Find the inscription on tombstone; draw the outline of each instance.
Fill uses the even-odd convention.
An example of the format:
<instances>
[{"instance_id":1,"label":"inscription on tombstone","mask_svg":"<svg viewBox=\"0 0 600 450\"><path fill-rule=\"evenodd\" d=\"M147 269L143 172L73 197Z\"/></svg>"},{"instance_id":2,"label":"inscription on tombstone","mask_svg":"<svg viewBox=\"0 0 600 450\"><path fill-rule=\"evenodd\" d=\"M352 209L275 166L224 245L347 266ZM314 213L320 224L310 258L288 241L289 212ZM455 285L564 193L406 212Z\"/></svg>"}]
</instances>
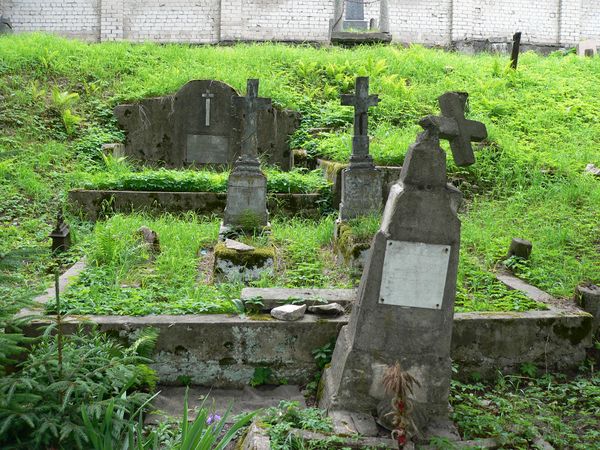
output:
<instances>
[{"instance_id":1,"label":"inscription on tombstone","mask_svg":"<svg viewBox=\"0 0 600 450\"><path fill-rule=\"evenodd\" d=\"M380 228L373 241L372 248L359 288L359 298L348 323L339 334L330 366L324 373L320 407L327 409L334 418L343 417L351 428L377 430L374 426L365 428L364 423L373 422L372 411L380 411L379 421L394 430L389 414L390 399L382 388L384 369L398 364L419 383L410 395L413 408L410 415L422 435L435 435L440 431L452 433L453 427L448 418L451 368L450 349L460 243L460 221L457 215L457 196L461 193L447 182L445 154L438 143L442 136L454 143L452 150L455 158L465 165L474 159L469 141L487 137L484 124L467 121L464 117L467 94L451 92L440 97L441 117L428 117L420 121L425 130L408 150L399 180L391 189Z\"/></svg>"}]
</instances>

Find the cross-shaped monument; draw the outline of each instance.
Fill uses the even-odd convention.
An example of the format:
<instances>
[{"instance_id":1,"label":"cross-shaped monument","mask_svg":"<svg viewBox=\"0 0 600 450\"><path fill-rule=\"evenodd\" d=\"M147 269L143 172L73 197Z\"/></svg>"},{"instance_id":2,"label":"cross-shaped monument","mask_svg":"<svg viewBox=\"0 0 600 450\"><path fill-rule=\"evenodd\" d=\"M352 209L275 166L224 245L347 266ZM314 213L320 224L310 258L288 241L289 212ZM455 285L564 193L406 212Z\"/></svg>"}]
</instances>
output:
<instances>
[{"instance_id":1,"label":"cross-shaped monument","mask_svg":"<svg viewBox=\"0 0 600 450\"><path fill-rule=\"evenodd\" d=\"M441 429L453 430L448 418L449 406L448 400L451 372L450 349L460 243L460 222L457 215L457 197L461 193L446 181L446 156L439 144L440 137L451 140L455 157L463 165L473 160L469 141L485 139L486 131L484 124L464 120L464 113L467 97L464 93L451 92L439 97L443 117L426 117L421 123L425 130L408 150L399 180L391 189L385 208L380 229L373 240L371 252L360 284L358 303L354 306L348 326L343 327L338 337L331 364L324 374L320 406L327 409L334 419L344 419L348 426L364 433L376 428L364 426L372 421L372 411L379 411L378 420L384 424L390 422L390 397L383 389L383 375L387 368L398 364L418 382L410 399L413 409L405 411L423 435L437 435Z\"/></svg>"},{"instance_id":2,"label":"cross-shaped monument","mask_svg":"<svg viewBox=\"0 0 600 450\"><path fill-rule=\"evenodd\" d=\"M205 98L205 126L208 127L210 126L211 100L211 98L214 98L214 94L207 90L206 92L202 93L202 97Z\"/></svg>"},{"instance_id":3,"label":"cross-shaped monument","mask_svg":"<svg viewBox=\"0 0 600 450\"><path fill-rule=\"evenodd\" d=\"M357 77L355 85L355 95L341 95L341 105L354 107L354 134L352 142L352 152L349 165L342 173L342 191L339 216L341 221L345 221L377 211L381 208L382 200L382 181L381 172L375 168L372 158L369 153L368 116L369 107L376 106L380 100L377 95L369 95L369 77Z\"/></svg>"},{"instance_id":4,"label":"cross-shaped monument","mask_svg":"<svg viewBox=\"0 0 600 450\"><path fill-rule=\"evenodd\" d=\"M268 216L266 196L266 178L260 168L257 150L257 114L259 110L265 110L271 107L271 99L258 97L259 80L250 78L247 82L247 92L245 97L239 97L234 100L241 102L242 110L242 125L241 154L235 163L228 180L227 200L223 222L224 232L232 229L251 230L260 229L268 225Z\"/></svg>"}]
</instances>

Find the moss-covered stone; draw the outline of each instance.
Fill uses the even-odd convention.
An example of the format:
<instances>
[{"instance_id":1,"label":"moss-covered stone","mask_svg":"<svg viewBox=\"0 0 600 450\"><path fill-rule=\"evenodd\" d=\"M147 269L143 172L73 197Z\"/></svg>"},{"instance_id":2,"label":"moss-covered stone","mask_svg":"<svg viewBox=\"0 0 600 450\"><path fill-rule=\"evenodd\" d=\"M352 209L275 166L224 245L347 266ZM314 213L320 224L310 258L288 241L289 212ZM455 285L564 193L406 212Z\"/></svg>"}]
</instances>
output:
<instances>
[{"instance_id":1,"label":"moss-covered stone","mask_svg":"<svg viewBox=\"0 0 600 450\"><path fill-rule=\"evenodd\" d=\"M275 247L271 245L261 247L257 247L253 250L243 252L227 248L224 242L219 242L214 248L215 259L221 259L230 261L234 264L248 267L255 266L262 266L265 261L269 259L275 259L276 253Z\"/></svg>"},{"instance_id":2,"label":"moss-covered stone","mask_svg":"<svg viewBox=\"0 0 600 450\"><path fill-rule=\"evenodd\" d=\"M336 231L335 248L337 252L343 259L345 264L354 266L356 261L360 259L364 252L370 250L370 240L358 239L355 235L351 226L345 222L338 222Z\"/></svg>"}]
</instances>

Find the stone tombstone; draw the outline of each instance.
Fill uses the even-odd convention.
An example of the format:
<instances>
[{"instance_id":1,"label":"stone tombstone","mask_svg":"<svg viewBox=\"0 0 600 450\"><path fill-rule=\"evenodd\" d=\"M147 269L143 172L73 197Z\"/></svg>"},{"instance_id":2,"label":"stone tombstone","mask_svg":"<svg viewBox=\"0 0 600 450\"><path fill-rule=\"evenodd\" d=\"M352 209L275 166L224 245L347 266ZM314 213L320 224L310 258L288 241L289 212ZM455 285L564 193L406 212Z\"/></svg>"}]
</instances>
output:
<instances>
[{"instance_id":1,"label":"stone tombstone","mask_svg":"<svg viewBox=\"0 0 600 450\"><path fill-rule=\"evenodd\" d=\"M585 40L580 42L577 46L577 55L587 57L592 57L596 55L598 47L600 47L600 42L593 40Z\"/></svg>"},{"instance_id":2,"label":"stone tombstone","mask_svg":"<svg viewBox=\"0 0 600 450\"><path fill-rule=\"evenodd\" d=\"M125 156L148 163L173 167L213 165L231 165L241 153L242 112L237 101L239 95L230 85L214 80L195 80L187 83L175 94L162 97L145 99L137 103L116 106L114 112L120 125L126 130ZM260 111L257 117L261 132L257 136L257 149L267 162L278 166L283 170L290 170L292 165L289 139L299 125L299 113L271 107Z\"/></svg>"},{"instance_id":3,"label":"stone tombstone","mask_svg":"<svg viewBox=\"0 0 600 450\"><path fill-rule=\"evenodd\" d=\"M375 168L372 158L369 153L368 116L369 107L376 106L380 101L377 95L369 95L369 77L358 77L356 81L355 94L341 96L342 105L354 107L354 134L352 142L352 153L350 159L349 166L342 171L341 182L342 181L339 220L345 221L379 211L382 203L382 172Z\"/></svg>"},{"instance_id":4,"label":"stone tombstone","mask_svg":"<svg viewBox=\"0 0 600 450\"><path fill-rule=\"evenodd\" d=\"M250 78L247 82L247 96L237 98L236 102L242 111L243 123L241 142L241 155L236 161L228 180L227 200L221 232L221 236L226 236L229 231L242 230L260 230L268 225L268 217L266 191L266 178L260 168L257 140L258 132L258 111L271 108L271 99L258 97L259 80Z\"/></svg>"},{"instance_id":5,"label":"stone tombstone","mask_svg":"<svg viewBox=\"0 0 600 450\"><path fill-rule=\"evenodd\" d=\"M366 30L368 27L368 23L365 19L364 12L364 0L344 0L345 4L345 12L344 29L355 29Z\"/></svg>"},{"instance_id":6,"label":"stone tombstone","mask_svg":"<svg viewBox=\"0 0 600 450\"><path fill-rule=\"evenodd\" d=\"M461 192L447 182L445 153L438 143L443 134L466 144L468 128L458 126L464 119L464 110L456 110L454 116L428 117L420 122L425 129L409 149L398 182L392 187L383 215L381 227L373 240L372 249L360 283L357 303L352 312L348 325L343 327L338 337L330 367L324 373L320 406L334 416L350 417L355 428L369 429L363 425L375 410L383 411L391 402L385 393L382 382L385 369L397 363L420 383L412 395L413 412L410 417L424 435L436 434L440 429L452 429L448 419L451 367L450 350L460 242L460 221L457 215L457 197ZM466 105L466 94L452 92L440 97L440 103ZM464 161L472 159L468 147L455 147L457 157ZM478 139L484 139L485 127L480 123ZM389 421L383 413L379 421Z\"/></svg>"},{"instance_id":7,"label":"stone tombstone","mask_svg":"<svg viewBox=\"0 0 600 450\"><path fill-rule=\"evenodd\" d=\"M13 32L12 26L9 19L0 15L0 35L3 34L9 34Z\"/></svg>"}]
</instances>

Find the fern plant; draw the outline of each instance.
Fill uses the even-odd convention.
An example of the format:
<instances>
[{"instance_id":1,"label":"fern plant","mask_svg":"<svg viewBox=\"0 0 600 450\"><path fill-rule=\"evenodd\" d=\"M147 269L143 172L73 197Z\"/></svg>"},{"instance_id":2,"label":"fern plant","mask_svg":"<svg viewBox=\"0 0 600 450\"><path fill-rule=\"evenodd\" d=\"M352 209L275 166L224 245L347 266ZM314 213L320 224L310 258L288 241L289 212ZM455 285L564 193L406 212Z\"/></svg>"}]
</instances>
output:
<instances>
[{"instance_id":1,"label":"fern plant","mask_svg":"<svg viewBox=\"0 0 600 450\"><path fill-rule=\"evenodd\" d=\"M53 335L54 326L49 326L38 345L33 347L26 360L18 367L18 371L0 379L0 448L90 448L80 411L80 405L89 405L88 413L95 417L103 416L111 402L118 402L130 415L147 400L148 394L138 391L145 388L148 372L146 364L150 361L144 356L158 335L152 330L142 332L133 346L127 348L94 329L88 334L82 328L70 336L64 336L62 340L62 357L59 365L59 339ZM122 393L132 391L125 399L121 397Z\"/></svg>"}]
</instances>

